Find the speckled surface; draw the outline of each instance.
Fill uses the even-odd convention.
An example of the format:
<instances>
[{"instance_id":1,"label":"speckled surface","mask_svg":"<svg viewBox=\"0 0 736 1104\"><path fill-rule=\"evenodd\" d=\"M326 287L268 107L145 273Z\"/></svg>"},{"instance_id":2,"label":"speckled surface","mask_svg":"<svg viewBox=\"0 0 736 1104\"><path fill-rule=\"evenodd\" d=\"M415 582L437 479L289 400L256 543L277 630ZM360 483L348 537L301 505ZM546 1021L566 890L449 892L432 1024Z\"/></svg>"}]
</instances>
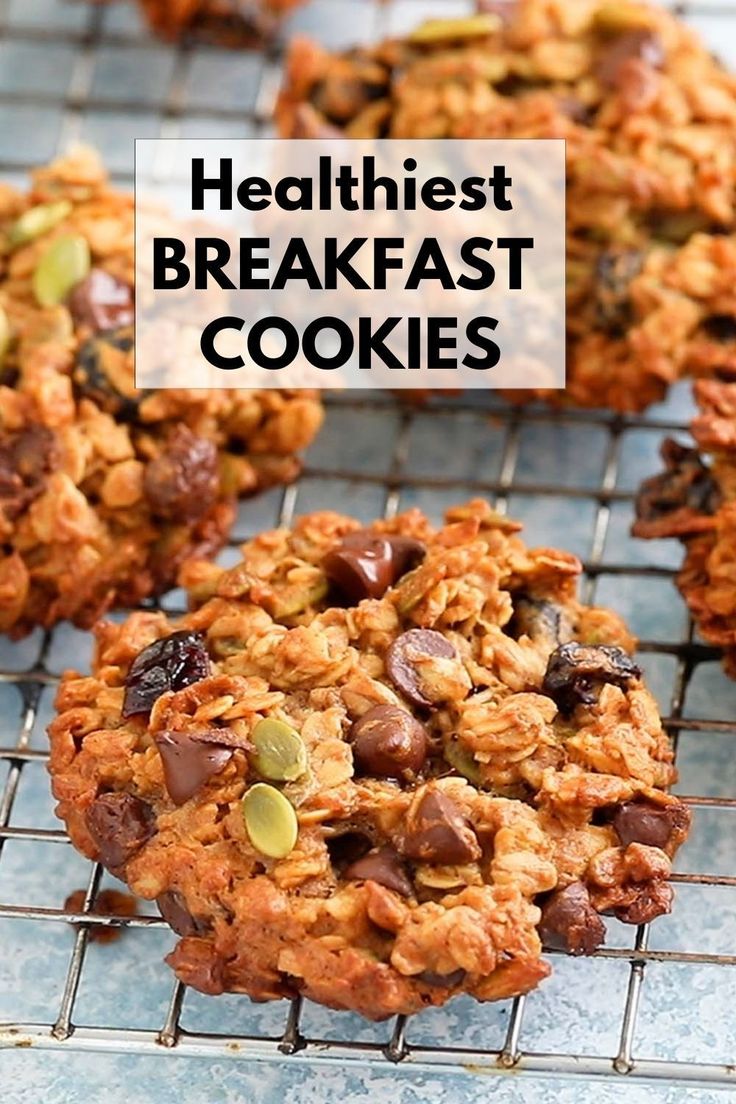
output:
<instances>
[{"instance_id":1,"label":"speckled surface","mask_svg":"<svg viewBox=\"0 0 736 1104\"><path fill-rule=\"evenodd\" d=\"M628 1104L723 1101L733 1094L659 1085L417 1072L383 1064L373 1069L289 1060L257 1065L243 1060L182 1058L175 1050L147 1056L25 1050L0 1052L0 1093L8 1104L73 1104L90 1101L166 1104L203 1100L353 1104L388 1100L397 1104L475 1104L480 1101L613 1104L624 1096ZM43 160L76 136L98 144L109 163L123 178L132 169L132 139L162 132L156 104L173 65L171 50L95 49L82 67L66 46L33 40L33 28L84 29L89 14L85 3L65 0L0 0L0 15L32 29L24 47L0 42L0 159L12 159L21 146L26 160ZM736 967L649 964L634 1044L634 1057L729 1063L736 1059ZM554 976L527 1002L521 1041L523 1051L612 1055L616 1052L629 972L626 961L557 959ZM75 1024L157 1029L162 1025L173 981L162 960L174 937L154 929L128 931L117 943L88 949L73 1017ZM458 480L447 491L405 488L399 506L416 504L437 517L444 506L470 496L462 481L498 477L502 437L479 406L478 412L416 415L409 435L405 474ZM73 944L73 932L63 924L0 919L0 1021L51 1022L56 1018ZM522 427L516 481L596 488L604 462L605 432L593 425L571 427L549 422ZM248 133L247 122L187 115L191 105L254 104L262 59L203 50L194 57L179 92L184 109L179 134L234 137ZM0 858L0 903L60 907L70 891L86 884L90 866L66 846L10 840ZM321 469L387 474L399 416L389 402L368 413L332 409L325 431L311 451L309 463ZM735 889L680 886L673 915L652 925L651 947L733 953ZM594 599L620 609L643 639L681 641L686 622L683 605L668 579L603 575L598 580ZM508 510L525 522L530 543L560 544L585 557L591 552L595 499L510 494ZM509 1005L478 1006L464 999L410 1021L409 1043L499 1048L508 1023ZM731 736L709 730L681 734L679 792L719 796L736 794L736 765ZM189 1030L280 1036L286 1008L254 1005L240 997L207 998L187 992L181 1022ZM682 871L733 874L736 833L731 811L701 809L677 866ZM328 505L368 519L384 509L384 491L378 483L304 479L294 505L298 513ZM318 0L295 21L336 45L375 29L375 10L367 3L351 3L349 20L345 0ZM602 558L609 563L677 564L678 549L660 542L645 544L629 539L630 503L614 503ZM727 720L736 716L736 684L727 681L715 662L698 667L684 703L685 715ZM26 764L10 820L12 826L56 827L43 764ZM307 1006L301 1028L308 1037L386 1042L389 1028ZM654 468L661 430L631 430L623 435L617 487L631 489ZM693 20L720 52L736 61L736 22L724 14L729 4L709 2ZM45 659L50 670L85 667L89 652L89 637L65 626L55 632ZM242 507L238 537L275 523L281 500L278 491ZM38 634L17 645L0 640L0 670L25 670L33 664L42 644ZM0 744L14 743L21 709L17 689L0 680ZM676 663L672 657L646 655L643 664L666 712ZM141 31L132 6L118 3L101 14L107 30L134 37ZM52 98L63 96L71 82L83 97L89 90L113 106L68 114ZM432 3L403 0L389 16L394 30L409 26ZM685 388L653 415L664 420L686 419L689 402ZM42 698L30 745L41 750L53 696L49 690ZM3 100L3 92L47 92L53 101L42 107ZM610 923L610 944L630 948L635 931ZM132 95L140 102L137 111L115 105ZM8 768L0 762L0 787Z\"/></svg>"}]
</instances>

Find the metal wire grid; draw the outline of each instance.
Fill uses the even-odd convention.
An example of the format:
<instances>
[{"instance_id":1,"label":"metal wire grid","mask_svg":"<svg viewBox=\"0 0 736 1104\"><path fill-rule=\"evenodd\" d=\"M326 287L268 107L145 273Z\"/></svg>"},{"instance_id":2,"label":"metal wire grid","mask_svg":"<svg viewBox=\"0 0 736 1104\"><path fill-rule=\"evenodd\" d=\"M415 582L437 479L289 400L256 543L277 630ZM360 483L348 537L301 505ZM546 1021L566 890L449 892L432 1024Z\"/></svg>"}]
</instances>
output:
<instances>
[{"instance_id":1,"label":"metal wire grid","mask_svg":"<svg viewBox=\"0 0 736 1104\"><path fill-rule=\"evenodd\" d=\"M289 1004L281 1035L232 1035L183 1029L180 1020L186 987L175 982L163 1024L156 1030L74 1025L74 1011L91 931L95 926L166 927L160 918L108 916L94 910L103 870L92 863L81 912L0 903L0 918L78 925L59 1005L44 1022L0 1024L0 1046L175 1054L273 1060L289 1055L292 1061L351 1063L402 1063L423 1071L468 1069L485 1072L638 1079L734 1088L736 1075L732 1065L638 1057L635 1044L639 1010L648 963L668 964L675 985L677 964L736 967L736 954L714 954L699 950L653 950L648 947L648 925L638 928L632 947L603 947L595 957L629 963L629 979L615 1054L542 1053L523 1047L523 1021L527 997L512 1001L503 1045L493 1050L454 1045L430 1046L410 1042L411 1026L403 1016L391 1023L381 1043L313 1038L303 1030L301 1001ZM623 435L632 430L674 431L684 427L644 417L623 418L572 412L557 416L543 410L514 411L494 402L489 407L503 442L498 476L490 480L416 475L407 470L409 443L417 418L458 418L478 410L477 396L471 401L434 403L422 413L407 408L399 418L388 474L349 470L336 466L307 468L304 479L324 487L336 479L381 489L386 516L394 515L405 492L473 492L489 496L504 511L510 495L561 498L596 504L584 576L583 599L591 600L602 575L641 580L672 575L667 568L629 562L607 562L604 553L613 506L632 497L617 485ZM258 133L268 126L278 79L278 54L261 63L256 94L247 113L230 107L185 108L185 86L193 55L186 45L176 50L164 97L154 103L134 99L95 100L91 94L95 51L101 46L147 48L147 40L135 32L106 30L106 12L96 5L88 8L84 26L61 31L16 22L9 17L12 0L0 0L0 38L6 43L62 43L76 51L56 141L60 149L78 136L84 119L91 110L123 110L157 120L162 136L177 136L185 118L202 118L210 127L235 121ZM0 799L0 855L6 841L28 841L53 847L70 843L63 830L13 826L10 819L24 768L45 761L46 753L30 747L42 692L57 681L46 662L54 635L46 634L37 661L22 674L0 669L0 682L17 686L24 706L16 734L0 732L0 758L9 768ZM606 446L600 482L594 487L516 480L521 431L550 423L605 430ZM665 724L676 746L681 731L736 734L736 722L682 716L686 691L696 665L715 657L712 650L694 641L691 625L680 641L643 640L641 652L673 656L676 663ZM345 412L388 409L381 397L330 397L326 433L339 433L340 419ZM692 886L736 888L736 877L699 871L673 875L673 881ZM48 94L0 89L0 108L49 106ZM300 490L298 483L281 492L277 521L287 525L294 515ZM736 809L736 797L689 796L684 799L695 808ZM0 172L7 175L33 168L21 151L0 159ZM376 35L382 33L394 2L371 10ZM734 12L730 5L703 3L688 10Z\"/></svg>"}]
</instances>

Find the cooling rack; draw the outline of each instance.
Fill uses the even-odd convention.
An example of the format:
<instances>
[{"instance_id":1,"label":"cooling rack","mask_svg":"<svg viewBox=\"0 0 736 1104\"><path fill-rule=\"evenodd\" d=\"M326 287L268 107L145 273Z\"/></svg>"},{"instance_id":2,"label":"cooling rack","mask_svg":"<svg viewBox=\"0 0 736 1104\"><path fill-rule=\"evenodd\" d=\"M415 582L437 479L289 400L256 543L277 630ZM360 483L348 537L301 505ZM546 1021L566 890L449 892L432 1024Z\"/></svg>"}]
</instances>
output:
<instances>
[{"instance_id":1,"label":"cooling rack","mask_svg":"<svg viewBox=\"0 0 736 1104\"><path fill-rule=\"evenodd\" d=\"M728 943L736 870L725 833L736 810L736 780L729 748L736 731L736 692L719 671L716 654L697 640L671 585L678 550L628 540L632 493L640 476L656 468L656 447L663 434L685 432L688 398L678 395L646 417L510 408L495 398L479 396L400 409L383 395L328 396L328 420L298 483L243 507L235 536L240 540L262 526L289 522L296 512L327 505L369 517L418 504L435 517L451 502L480 493L526 522L530 541L568 546L584 561L583 598L615 605L629 615L641 638L640 651L681 760L681 796L694 808L696 829L673 878L679 889L673 917L635 930L611 922L608 944L584 963L554 955L555 978L535 994L499 1005L437 1011L376 1026L296 1002L270 1006L261 1014L243 998L208 999L189 993L160 966L147 1023L122 1001L114 1013L85 1003L85 987L103 986L113 957L126 946L155 972L168 929L157 916L109 916L96 909L103 872L74 855L64 832L23 793L45 788L43 725L60 669L69 661L79 636L64 628L0 650L0 940L6 958L25 954L59 984L40 985L31 1016L12 1004L19 986L2 1006L0 1046L191 1056L388 1068L393 1063L424 1072L597 1078L612 1084L638 1080L728 1088L736 1086L735 1037L725 1014L736 997L736 954ZM279 49L251 55L155 43L140 24L132 5L101 6L52 0L0 0L0 177L13 180L80 138L97 144L121 183L132 179L133 136L235 137L267 132L279 75ZM409 27L437 0L394 0L376 6L364 0L317 0L291 24L335 46ZM720 50L736 55L735 8L703 1L679 7ZM74 890L72 865L87 880L80 912L65 911L57 883ZM48 870L51 902L23 894L25 871ZM128 928L123 940L99 954L91 939L97 928ZM149 954L143 944L154 932L161 937ZM175 593L162 603L169 611L182 601ZM447 3L442 12L467 10L464 3Z\"/></svg>"}]
</instances>

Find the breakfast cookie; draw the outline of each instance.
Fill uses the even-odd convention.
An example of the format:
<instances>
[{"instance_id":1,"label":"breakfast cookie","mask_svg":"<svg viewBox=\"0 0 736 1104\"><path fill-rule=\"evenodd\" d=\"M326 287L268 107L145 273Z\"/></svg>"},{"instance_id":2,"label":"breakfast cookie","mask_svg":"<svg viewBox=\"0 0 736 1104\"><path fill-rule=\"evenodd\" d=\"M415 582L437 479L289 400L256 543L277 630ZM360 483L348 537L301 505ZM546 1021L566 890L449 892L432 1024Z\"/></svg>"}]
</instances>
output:
<instances>
[{"instance_id":1,"label":"breakfast cookie","mask_svg":"<svg viewBox=\"0 0 736 1104\"><path fill-rule=\"evenodd\" d=\"M567 278L568 366L566 391L545 394L550 401L634 412L663 397L670 382L687 374L707 375L736 358L736 245L734 211L736 176L736 78L724 70L688 28L669 12L646 4L601 0L502 0L467 18L429 21L404 38L334 54L305 39L293 42L278 110L280 133L293 137L327 137L344 133L354 137L431 138L558 138L567 141ZM525 402L536 393L525 390L512 397Z\"/></svg>"},{"instance_id":2,"label":"breakfast cookie","mask_svg":"<svg viewBox=\"0 0 736 1104\"><path fill-rule=\"evenodd\" d=\"M736 551L736 382L725 380L699 380L693 387L699 410L691 425L695 448L667 439L662 446L664 471L644 481L637 496L634 535L647 538L679 537L684 543L685 558L677 577L678 586L704 639L723 649L726 669L732 677L736 677L736 582L732 567Z\"/></svg>"},{"instance_id":3,"label":"breakfast cookie","mask_svg":"<svg viewBox=\"0 0 736 1104\"><path fill-rule=\"evenodd\" d=\"M605 939L604 913L636 925L669 911L671 858L689 830L689 809L665 791L675 776L670 745L632 654L633 640L616 614L581 604L575 593L581 563L564 551L525 548L515 524L480 500L449 510L445 524L435 529L417 509L367 527L333 512L316 513L248 542L236 567L191 562L182 572L192 611L178 620L138 611L121 624L100 623L92 676L64 675L50 733L53 790L74 845L157 905L180 938L167 960L182 981L206 993L240 992L262 1001L296 994L376 1019L441 1004L460 991L488 1001L529 991L550 972L541 947L591 954Z\"/></svg>"},{"instance_id":4,"label":"breakfast cookie","mask_svg":"<svg viewBox=\"0 0 736 1104\"><path fill-rule=\"evenodd\" d=\"M185 38L225 46L239 47L258 45L273 34L286 14L305 0L137 0L152 29L169 40Z\"/></svg>"},{"instance_id":5,"label":"breakfast cookie","mask_svg":"<svg viewBox=\"0 0 736 1104\"><path fill-rule=\"evenodd\" d=\"M0 186L0 631L16 634L66 618L86 627L114 603L131 605L171 584L185 559L215 552L230 531L236 497L295 477L300 467L296 453L310 442L321 422L322 407L313 393L206 390L142 392L133 388L133 199L112 189L96 157L82 150L35 173L30 195Z\"/></svg>"}]
</instances>

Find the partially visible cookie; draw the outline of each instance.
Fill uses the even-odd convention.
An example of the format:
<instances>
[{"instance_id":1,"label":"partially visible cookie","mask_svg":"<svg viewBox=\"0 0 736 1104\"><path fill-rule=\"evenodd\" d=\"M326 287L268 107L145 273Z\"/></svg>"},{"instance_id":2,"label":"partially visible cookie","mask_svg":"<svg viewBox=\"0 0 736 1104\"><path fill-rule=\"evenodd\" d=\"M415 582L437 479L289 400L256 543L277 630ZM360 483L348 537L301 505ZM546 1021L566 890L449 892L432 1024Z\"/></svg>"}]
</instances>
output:
<instances>
[{"instance_id":1,"label":"partially visible cookie","mask_svg":"<svg viewBox=\"0 0 736 1104\"><path fill-rule=\"evenodd\" d=\"M688 831L689 809L665 791L675 776L670 745L631 652L633 640L616 614L581 604L576 596L577 558L549 548L526 549L515 524L476 501L449 511L444 525L435 529L418 510L367 527L333 512L316 513L248 542L239 565L190 564L182 574L192 612L175 622L161 613L134 613L124 624L100 624L92 677L66 673L57 696L58 715L50 727L52 788L74 845L158 905L180 939L167 960L181 980L208 994L236 991L264 1001L299 993L324 1004L378 1018L441 1004L460 991L487 1001L527 992L549 973L541 943L576 954L592 954L605 938L604 913L637 925L671 909L670 861Z\"/></svg>"},{"instance_id":2,"label":"partially visible cookie","mask_svg":"<svg viewBox=\"0 0 736 1104\"><path fill-rule=\"evenodd\" d=\"M229 533L236 497L295 477L299 470L298 452L308 445L321 423L322 407L313 392L207 390L140 392L133 387L133 199L112 189L96 157L83 150L35 173L29 195L0 186L0 630L16 635L66 618L87 627L112 604L134 605L171 584L185 559L215 552Z\"/></svg>"},{"instance_id":3,"label":"partially visible cookie","mask_svg":"<svg viewBox=\"0 0 736 1104\"><path fill-rule=\"evenodd\" d=\"M274 33L285 15L305 0L137 0L152 28L165 38L174 40L184 38L226 46L240 47L260 44Z\"/></svg>"},{"instance_id":4,"label":"partially visible cookie","mask_svg":"<svg viewBox=\"0 0 736 1104\"><path fill-rule=\"evenodd\" d=\"M294 137L317 137L345 133L353 137L434 138L562 138L567 150L567 241L568 351L566 391L547 393L549 401L634 412L663 397L669 384L685 374L708 375L736 358L736 245L734 211L736 179L736 79L715 61L691 30L665 9L626 0L510 0L466 19L431 20L404 38L334 54L307 40L293 42L278 111L281 134ZM534 392L516 392L518 401L528 401Z\"/></svg>"},{"instance_id":5,"label":"partially visible cookie","mask_svg":"<svg viewBox=\"0 0 736 1104\"><path fill-rule=\"evenodd\" d=\"M677 578L678 586L704 639L723 649L726 669L732 677L736 677L736 577L733 566L736 559L736 382L725 380L701 380L694 385L694 395L700 411L690 426L697 447L690 447L668 438L661 447L665 466L663 472L644 481L637 496L634 535L647 538L679 537L685 545L685 558Z\"/></svg>"}]
</instances>

